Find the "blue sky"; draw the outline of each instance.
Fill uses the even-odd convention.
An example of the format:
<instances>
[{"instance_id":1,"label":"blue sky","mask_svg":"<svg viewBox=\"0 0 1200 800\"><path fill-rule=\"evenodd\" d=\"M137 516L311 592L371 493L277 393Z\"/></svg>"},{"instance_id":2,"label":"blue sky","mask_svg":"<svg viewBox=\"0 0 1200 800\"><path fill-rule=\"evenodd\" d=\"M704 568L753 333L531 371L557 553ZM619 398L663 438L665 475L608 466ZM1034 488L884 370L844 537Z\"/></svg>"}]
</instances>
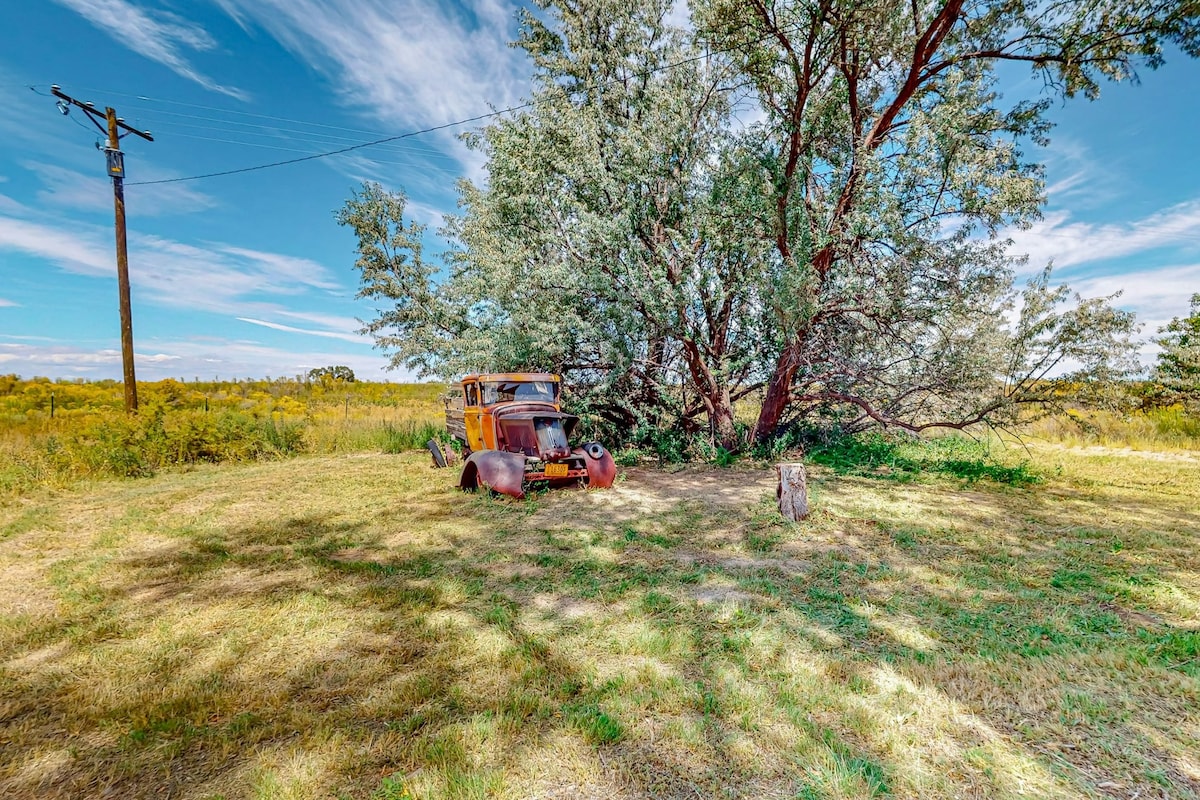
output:
<instances>
[{"instance_id":1,"label":"blue sky","mask_svg":"<svg viewBox=\"0 0 1200 800\"><path fill-rule=\"evenodd\" d=\"M527 94L529 67L509 43L516 34L515 4L500 0L59 0L38 0L10 10L0 34L0 93L6 110L0 124L0 373L116 379L121 374L111 195L95 132L78 111L63 118L47 95L53 82L78 99L114 107L131 125L154 132L155 143L125 138L127 181L160 180L261 164L451 122L517 103ZM364 178L408 191L414 216L434 229L454 205L456 177L481 177L481 162L458 142L452 129L319 161L205 180L126 188L138 378L289 377L326 364L348 364L362 378L400 380L409 376L383 370L387 359L356 331L374 310L356 295L353 235L334 224L333 213ZM1170 317L1186 313L1190 294L1200 290L1200 158L1193 143L1200 120L1200 64L1174 54L1159 71L1142 70L1142 85L1105 85L1100 101L1056 105L1051 146L1040 154L1048 168L1049 202L1043 222L1013 234L1017 251L1031 254L1030 272L1053 257L1059 277L1087 295L1126 292L1119 304L1137 311L1147 338ZM1014 97L1036 93L1040 84L1021 77L1005 90Z\"/></svg>"}]
</instances>

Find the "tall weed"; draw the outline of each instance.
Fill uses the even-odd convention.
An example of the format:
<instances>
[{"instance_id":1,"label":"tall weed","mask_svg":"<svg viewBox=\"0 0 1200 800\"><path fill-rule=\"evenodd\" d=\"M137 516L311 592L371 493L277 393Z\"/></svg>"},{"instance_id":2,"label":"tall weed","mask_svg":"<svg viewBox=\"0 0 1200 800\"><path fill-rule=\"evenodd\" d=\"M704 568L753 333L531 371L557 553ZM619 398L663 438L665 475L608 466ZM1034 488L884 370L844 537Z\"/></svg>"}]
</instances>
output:
<instances>
[{"instance_id":1,"label":"tall weed","mask_svg":"<svg viewBox=\"0 0 1200 800\"><path fill-rule=\"evenodd\" d=\"M1123 414L1100 411L1084 413L1072 410L1066 414L1043 418L1027 425L1024 432L1034 437L1074 446L1097 446L1126 447L1136 450L1200 450L1200 417L1189 413L1182 406L1163 407Z\"/></svg>"}]
</instances>

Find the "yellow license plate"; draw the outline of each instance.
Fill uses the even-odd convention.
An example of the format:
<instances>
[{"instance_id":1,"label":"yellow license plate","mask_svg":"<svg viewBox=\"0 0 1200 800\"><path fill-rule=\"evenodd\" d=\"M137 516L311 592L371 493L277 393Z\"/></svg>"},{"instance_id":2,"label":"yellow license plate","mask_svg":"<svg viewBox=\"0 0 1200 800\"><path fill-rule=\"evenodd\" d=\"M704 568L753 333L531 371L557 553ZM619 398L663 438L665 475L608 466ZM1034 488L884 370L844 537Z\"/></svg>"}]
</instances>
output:
<instances>
[{"instance_id":1,"label":"yellow license plate","mask_svg":"<svg viewBox=\"0 0 1200 800\"><path fill-rule=\"evenodd\" d=\"M545 465L544 474L548 477L566 477L568 474L568 465L564 463L550 463Z\"/></svg>"}]
</instances>

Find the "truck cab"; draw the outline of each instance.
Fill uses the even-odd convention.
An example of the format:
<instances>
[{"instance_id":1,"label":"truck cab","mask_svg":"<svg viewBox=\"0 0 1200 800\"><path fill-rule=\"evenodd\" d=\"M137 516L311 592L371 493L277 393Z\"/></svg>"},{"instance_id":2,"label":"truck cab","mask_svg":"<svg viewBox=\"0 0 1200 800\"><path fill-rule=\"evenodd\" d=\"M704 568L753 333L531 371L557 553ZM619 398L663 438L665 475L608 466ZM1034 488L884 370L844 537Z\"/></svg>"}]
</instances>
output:
<instances>
[{"instance_id":1,"label":"truck cab","mask_svg":"<svg viewBox=\"0 0 1200 800\"><path fill-rule=\"evenodd\" d=\"M570 439L579 418L561 411L561 378L551 373L488 373L466 375L446 400L447 429L461 444L466 460L460 486L465 489L475 489L481 484L495 491L522 498L529 485L541 483L553 486L576 484L608 488L615 477L615 462L603 446L594 442L572 447Z\"/></svg>"}]
</instances>

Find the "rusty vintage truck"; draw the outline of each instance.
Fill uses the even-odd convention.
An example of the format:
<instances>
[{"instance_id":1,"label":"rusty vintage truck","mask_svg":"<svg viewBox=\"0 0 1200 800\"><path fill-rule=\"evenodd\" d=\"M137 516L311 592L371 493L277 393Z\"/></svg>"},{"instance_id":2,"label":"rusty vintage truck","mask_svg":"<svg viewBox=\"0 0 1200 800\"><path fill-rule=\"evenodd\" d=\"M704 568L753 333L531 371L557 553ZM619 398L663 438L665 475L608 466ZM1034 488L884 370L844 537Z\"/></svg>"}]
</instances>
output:
<instances>
[{"instance_id":1,"label":"rusty vintage truck","mask_svg":"<svg viewBox=\"0 0 1200 800\"><path fill-rule=\"evenodd\" d=\"M569 438L580 418L560 411L561 380L559 376L547 373L468 374L445 399L446 422L449 433L461 443L465 462L458 486L470 492L480 487L521 499L532 486L558 487L575 485L599 488L611 487L617 473L612 455L598 441L571 446Z\"/></svg>"}]
</instances>

